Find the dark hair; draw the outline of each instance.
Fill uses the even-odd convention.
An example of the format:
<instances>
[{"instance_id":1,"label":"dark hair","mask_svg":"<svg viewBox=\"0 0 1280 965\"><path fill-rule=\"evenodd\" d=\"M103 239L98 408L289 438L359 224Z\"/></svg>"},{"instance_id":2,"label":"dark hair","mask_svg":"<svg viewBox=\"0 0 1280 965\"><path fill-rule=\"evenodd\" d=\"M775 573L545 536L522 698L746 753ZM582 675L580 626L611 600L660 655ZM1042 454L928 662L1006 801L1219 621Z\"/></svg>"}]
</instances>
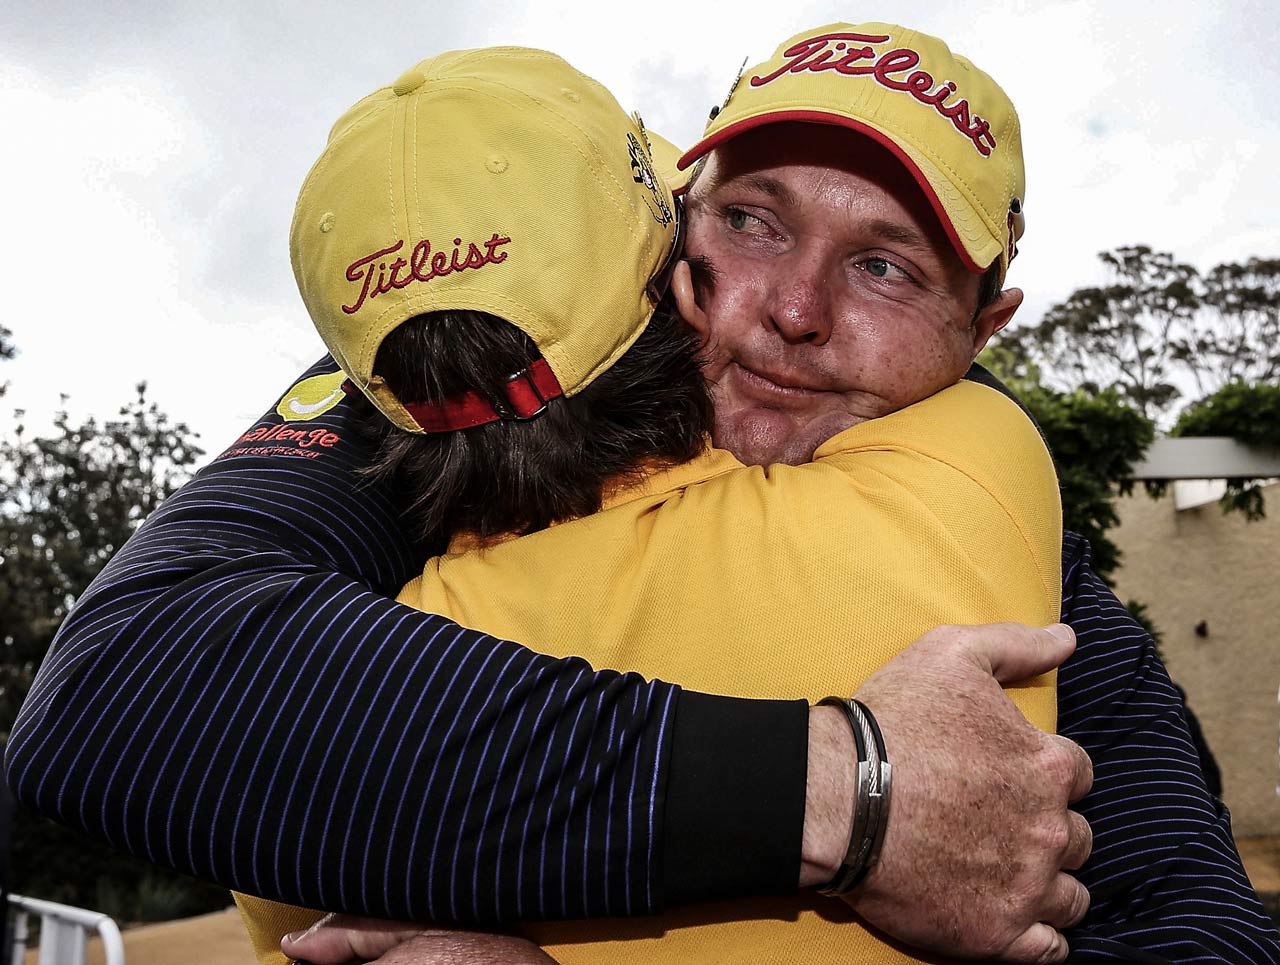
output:
<instances>
[{"instance_id":1,"label":"dark hair","mask_svg":"<svg viewBox=\"0 0 1280 965\"><path fill-rule=\"evenodd\" d=\"M613 365L575 395L552 400L544 413L528 421L498 421L469 429L416 435L396 428L370 404L364 423L378 442L371 473L392 476L411 499L411 511L420 536L435 545L457 532L471 533L483 543L503 534L533 532L554 523L598 511L606 485L619 477L638 476L651 468L687 462L703 449L712 424L712 407L694 336L664 303L635 342ZM435 403L473 389L493 401L506 401L499 390L512 373L522 370L540 355L531 339L505 320L483 312L458 310L429 313L410 319L386 336L377 353L374 369L403 402Z\"/></svg>"},{"instance_id":2,"label":"dark hair","mask_svg":"<svg viewBox=\"0 0 1280 965\"><path fill-rule=\"evenodd\" d=\"M980 280L975 313L975 322L978 313L994 302L1001 293L1001 266L998 258L983 274Z\"/></svg>"}]
</instances>

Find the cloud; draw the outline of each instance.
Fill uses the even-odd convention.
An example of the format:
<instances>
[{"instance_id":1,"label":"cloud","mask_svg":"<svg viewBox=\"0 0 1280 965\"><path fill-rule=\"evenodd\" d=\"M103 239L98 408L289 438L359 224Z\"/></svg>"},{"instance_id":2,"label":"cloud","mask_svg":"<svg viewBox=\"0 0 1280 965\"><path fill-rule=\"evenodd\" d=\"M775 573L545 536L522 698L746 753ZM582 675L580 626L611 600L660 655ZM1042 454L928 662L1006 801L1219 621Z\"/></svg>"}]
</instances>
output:
<instances>
[{"instance_id":1,"label":"cloud","mask_svg":"<svg viewBox=\"0 0 1280 965\"><path fill-rule=\"evenodd\" d=\"M5 187L4 209L11 229L0 234L0 256L16 283L8 287L2 312L22 356L10 367L14 391L8 401L42 412L59 390L85 394L90 404L110 410L142 375L126 360L148 354L141 342L144 320L178 327L191 322L195 313L184 293L189 267L200 258L199 233L161 201L193 171L199 171L207 152L205 134L164 86L142 74L119 74L99 86L57 90L29 72L8 68L0 76L0 112L23 149L0 152L0 181ZM105 373L118 366L126 372L111 403L98 394Z\"/></svg>"},{"instance_id":2,"label":"cloud","mask_svg":"<svg viewBox=\"0 0 1280 965\"><path fill-rule=\"evenodd\" d=\"M48 412L63 389L85 410L111 413L145 377L162 405L221 444L270 403L321 349L294 290L287 254L287 231L297 190L335 118L351 103L422 57L448 48L513 43L552 48L642 112L651 128L687 145L699 134L710 106L721 101L744 55L757 62L797 30L849 17L848 4L740 2L732 10L681 0L624 6L564 0L519 4L482 0L463 6L419 5L379 19L337 2L139 4L122 0L85 4L62 0L8 12L0 53L0 113L6 120L6 150L0 153L0 207L7 219L0 252L10 270L0 321L13 329L22 358L5 366L13 403ZM1021 109L1028 170L1028 231L1010 280L1027 290L1024 320L1101 275L1095 252L1136 241L1167 249L1203 267L1250 254L1276 254L1280 209L1275 203L1270 160L1280 155L1280 120L1273 105L1280 65L1271 53L1280 14L1259 0L1220 5L1168 0L1158 8L1087 0L1053 3L993 0L978 13L953 3L923 2L911 8L912 23L941 36L997 78Z\"/></svg>"}]
</instances>

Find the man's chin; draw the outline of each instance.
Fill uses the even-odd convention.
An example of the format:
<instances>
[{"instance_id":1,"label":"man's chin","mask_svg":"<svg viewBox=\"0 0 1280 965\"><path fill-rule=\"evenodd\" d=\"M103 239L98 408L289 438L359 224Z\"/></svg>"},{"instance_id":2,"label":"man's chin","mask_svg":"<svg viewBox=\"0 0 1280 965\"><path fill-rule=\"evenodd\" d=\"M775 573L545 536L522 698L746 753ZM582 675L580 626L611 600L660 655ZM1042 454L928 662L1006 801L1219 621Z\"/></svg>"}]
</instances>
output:
<instances>
[{"instance_id":1,"label":"man's chin","mask_svg":"<svg viewBox=\"0 0 1280 965\"><path fill-rule=\"evenodd\" d=\"M810 461L821 439L811 439L811 426L800 423L790 414L768 409L751 409L725 416L717 416L713 438L715 446L729 451L744 464L764 466L781 463L796 465Z\"/></svg>"}]
</instances>

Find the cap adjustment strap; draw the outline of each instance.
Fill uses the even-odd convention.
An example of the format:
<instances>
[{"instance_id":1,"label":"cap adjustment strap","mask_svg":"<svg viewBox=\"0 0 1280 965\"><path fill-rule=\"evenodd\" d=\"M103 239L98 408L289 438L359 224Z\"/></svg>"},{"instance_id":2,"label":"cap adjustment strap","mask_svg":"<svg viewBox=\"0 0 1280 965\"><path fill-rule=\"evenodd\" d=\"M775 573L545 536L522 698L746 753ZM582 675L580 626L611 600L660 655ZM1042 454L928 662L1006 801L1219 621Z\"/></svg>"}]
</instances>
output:
<instances>
[{"instance_id":1,"label":"cap adjustment strap","mask_svg":"<svg viewBox=\"0 0 1280 965\"><path fill-rule=\"evenodd\" d=\"M492 403L481 393L473 389L439 403L404 403L403 407L419 426L427 433L445 432L469 428L501 420L522 421L533 419L545 411L550 400L563 396L561 385L545 359L539 358L524 369L509 376L502 387L506 398ZM354 389L349 379L342 387L349 392Z\"/></svg>"}]
</instances>

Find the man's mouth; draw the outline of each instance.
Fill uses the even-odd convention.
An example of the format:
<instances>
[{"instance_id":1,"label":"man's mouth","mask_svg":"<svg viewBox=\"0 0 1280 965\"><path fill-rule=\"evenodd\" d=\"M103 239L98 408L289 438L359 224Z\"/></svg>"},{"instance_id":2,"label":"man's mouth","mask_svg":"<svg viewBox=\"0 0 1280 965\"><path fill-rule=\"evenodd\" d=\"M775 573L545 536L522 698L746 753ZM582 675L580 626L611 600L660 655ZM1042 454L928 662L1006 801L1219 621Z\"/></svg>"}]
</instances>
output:
<instances>
[{"instance_id":1,"label":"man's mouth","mask_svg":"<svg viewBox=\"0 0 1280 965\"><path fill-rule=\"evenodd\" d=\"M748 394L762 401L811 401L814 397L824 394L827 390L816 387L801 377L758 367L750 367L737 360L730 363L730 368L738 386Z\"/></svg>"}]
</instances>

